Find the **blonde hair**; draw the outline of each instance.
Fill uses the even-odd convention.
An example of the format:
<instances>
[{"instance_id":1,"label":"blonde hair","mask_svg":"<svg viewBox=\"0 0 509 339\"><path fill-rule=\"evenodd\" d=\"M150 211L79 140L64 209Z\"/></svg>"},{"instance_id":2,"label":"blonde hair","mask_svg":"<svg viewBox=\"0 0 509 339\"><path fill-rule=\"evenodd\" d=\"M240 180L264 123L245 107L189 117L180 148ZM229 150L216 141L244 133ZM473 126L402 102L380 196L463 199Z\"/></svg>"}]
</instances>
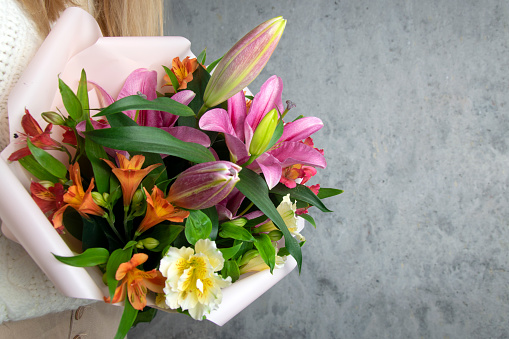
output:
<instances>
[{"instance_id":1,"label":"blonde hair","mask_svg":"<svg viewBox=\"0 0 509 339\"><path fill-rule=\"evenodd\" d=\"M104 36L157 36L163 34L163 5L162 0L80 0L18 0L28 14L34 22L41 36L44 37L50 32L50 24L56 20L64 9L71 6L77 6L84 2L82 6L90 12L96 19L102 31Z\"/></svg>"}]
</instances>

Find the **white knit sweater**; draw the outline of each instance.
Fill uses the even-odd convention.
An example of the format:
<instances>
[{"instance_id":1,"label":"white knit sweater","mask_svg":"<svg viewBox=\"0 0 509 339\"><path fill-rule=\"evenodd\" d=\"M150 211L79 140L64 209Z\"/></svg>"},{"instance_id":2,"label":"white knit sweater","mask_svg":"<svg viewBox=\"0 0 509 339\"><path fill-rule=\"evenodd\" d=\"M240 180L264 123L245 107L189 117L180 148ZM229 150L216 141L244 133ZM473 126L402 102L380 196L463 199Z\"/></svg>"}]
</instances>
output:
<instances>
[{"instance_id":1,"label":"white knit sweater","mask_svg":"<svg viewBox=\"0 0 509 339\"><path fill-rule=\"evenodd\" d=\"M25 319L44 315L49 313L72 309L91 302L83 300L66 297L60 294L21 246L7 239L0 232L0 322ZM15 0L0 0L0 151L9 143L9 132L7 110L7 101L9 93L43 40L38 35L32 22L25 14Z\"/></svg>"}]
</instances>

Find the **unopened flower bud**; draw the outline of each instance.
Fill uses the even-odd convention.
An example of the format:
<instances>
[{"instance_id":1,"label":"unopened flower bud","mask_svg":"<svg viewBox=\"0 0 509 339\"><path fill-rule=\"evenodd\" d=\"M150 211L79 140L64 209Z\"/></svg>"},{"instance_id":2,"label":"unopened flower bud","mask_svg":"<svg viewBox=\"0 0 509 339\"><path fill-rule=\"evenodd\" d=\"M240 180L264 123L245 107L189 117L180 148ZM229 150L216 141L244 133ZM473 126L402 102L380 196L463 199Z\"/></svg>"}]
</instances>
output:
<instances>
[{"instance_id":1,"label":"unopened flower bud","mask_svg":"<svg viewBox=\"0 0 509 339\"><path fill-rule=\"evenodd\" d=\"M102 207L107 208L109 207L104 199L102 194L98 192L91 192L92 198L96 204Z\"/></svg>"},{"instance_id":2,"label":"unopened flower bud","mask_svg":"<svg viewBox=\"0 0 509 339\"><path fill-rule=\"evenodd\" d=\"M271 221L268 221L268 222L258 227L257 227L252 231L256 233L269 232L274 231L279 229L274 225L275 224Z\"/></svg>"},{"instance_id":3,"label":"unopened flower bud","mask_svg":"<svg viewBox=\"0 0 509 339\"><path fill-rule=\"evenodd\" d=\"M278 114L277 109L273 109L268 113L267 113L257 126L250 143L249 152L252 156L258 156L264 153L267 149L271 140L278 123Z\"/></svg>"},{"instance_id":4,"label":"unopened flower bud","mask_svg":"<svg viewBox=\"0 0 509 339\"><path fill-rule=\"evenodd\" d=\"M142 202L145 198L144 194L141 189L137 189L139 190L136 190L133 196L132 201L132 206L135 206Z\"/></svg>"},{"instance_id":5,"label":"unopened flower bud","mask_svg":"<svg viewBox=\"0 0 509 339\"><path fill-rule=\"evenodd\" d=\"M268 235L271 241L274 242L278 241L282 238L283 234L282 232L278 230L276 230L269 232Z\"/></svg>"},{"instance_id":6,"label":"unopened flower bud","mask_svg":"<svg viewBox=\"0 0 509 339\"><path fill-rule=\"evenodd\" d=\"M242 266L246 264L253 259L259 255L259 254L258 250L253 249L246 251L246 252L242 257L241 261L239 262L239 266Z\"/></svg>"},{"instance_id":7,"label":"unopened flower bud","mask_svg":"<svg viewBox=\"0 0 509 339\"><path fill-rule=\"evenodd\" d=\"M144 238L146 239L139 240L137 244L136 245L137 248L142 249L152 250L158 246L160 242L156 239L152 238Z\"/></svg>"},{"instance_id":8,"label":"unopened flower bud","mask_svg":"<svg viewBox=\"0 0 509 339\"><path fill-rule=\"evenodd\" d=\"M169 193L166 200L177 206L188 209L203 209L214 206L227 197L239 180L238 174L242 167L227 161L215 161L211 162L198 164L191 167L180 174L170 188Z\"/></svg>"},{"instance_id":9,"label":"unopened flower bud","mask_svg":"<svg viewBox=\"0 0 509 339\"><path fill-rule=\"evenodd\" d=\"M232 220L222 223L222 225L234 226L238 227L242 227L247 223L247 219L245 218L239 218Z\"/></svg>"},{"instance_id":10,"label":"unopened flower bud","mask_svg":"<svg viewBox=\"0 0 509 339\"><path fill-rule=\"evenodd\" d=\"M54 125L65 125L65 121L61 115L56 112L50 111L49 112L45 112L41 113L42 118L47 122Z\"/></svg>"}]
</instances>

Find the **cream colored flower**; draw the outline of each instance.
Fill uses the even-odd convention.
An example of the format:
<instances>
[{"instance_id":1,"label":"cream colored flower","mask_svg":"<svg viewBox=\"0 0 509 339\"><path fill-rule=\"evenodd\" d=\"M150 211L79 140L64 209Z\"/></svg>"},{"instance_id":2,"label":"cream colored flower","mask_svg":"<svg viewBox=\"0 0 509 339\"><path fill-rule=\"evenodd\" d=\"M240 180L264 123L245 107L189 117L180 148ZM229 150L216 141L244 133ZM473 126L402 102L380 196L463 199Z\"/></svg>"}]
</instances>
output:
<instances>
[{"instance_id":1,"label":"cream colored flower","mask_svg":"<svg viewBox=\"0 0 509 339\"><path fill-rule=\"evenodd\" d=\"M294 236L300 241L305 241L305 237L300 234L298 228L297 221L297 217L295 213L296 209L296 202L292 203L290 199L290 194L285 195L282 201L277 208L277 210L283 219L290 233ZM271 220L265 224L258 227L258 232L269 232L273 230L277 229Z\"/></svg>"},{"instance_id":2,"label":"cream colored flower","mask_svg":"<svg viewBox=\"0 0 509 339\"><path fill-rule=\"evenodd\" d=\"M251 259L245 264L240 266L240 274L242 274L250 272L257 272L269 269L269 266L267 265L259 254L258 254ZM278 269L283 267L286 261L286 256L282 257L276 254L275 268ZM275 245L275 243L272 244Z\"/></svg>"},{"instance_id":3,"label":"cream colored flower","mask_svg":"<svg viewBox=\"0 0 509 339\"><path fill-rule=\"evenodd\" d=\"M181 308L183 310L188 310L190 315L195 319L202 320L204 315L217 308L222 300L222 295L221 288L228 287L231 283L231 277L224 279L215 272L219 271L223 268L224 260L221 253L217 248L214 242L208 239L199 239L195 245L195 249L183 247L179 249L171 247L161 261L160 270L163 276L167 278L164 290L166 298L166 304L173 309Z\"/></svg>"}]
</instances>

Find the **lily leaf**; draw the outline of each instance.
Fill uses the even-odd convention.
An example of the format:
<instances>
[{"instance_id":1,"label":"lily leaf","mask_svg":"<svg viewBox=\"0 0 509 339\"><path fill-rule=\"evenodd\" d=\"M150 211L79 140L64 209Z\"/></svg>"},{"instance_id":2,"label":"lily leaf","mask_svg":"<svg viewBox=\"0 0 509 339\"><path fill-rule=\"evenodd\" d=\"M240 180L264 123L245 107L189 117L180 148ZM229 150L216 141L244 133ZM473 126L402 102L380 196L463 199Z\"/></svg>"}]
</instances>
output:
<instances>
[{"instance_id":1,"label":"lily leaf","mask_svg":"<svg viewBox=\"0 0 509 339\"><path fill-rule=\"evenodd\" d=\"M317 196L321 199L322 199L330 197L341 194L345 191L342 190L333 188L320 188Z\"/></svg>"},{"instance_id":2,"label":"lily leaf","mask_svg":"<svg viewBox=\"0 0 509 339\"><path fill-rule=\"evenodd\" d=\"M291 234L282 218L269 197L269 191L265 180L253 171L246 168L244 168L239 173L240 180L236 185L237 189L256 205L265 215L271 219L274 223L283 233L285 240L285 245L296 261L300 272L302 263L302 254L301 249L296 239Z\"/></svg>"},{"instance_id":3,"label":"lily leaf","mask_svg":"<svg viewBox=\"0 0 509 339\"><path fill-rule=\"evenodd\" d=\"M117 332L114 339L124 339L127 335L130 329L134 323L136 319L138 314L138 310L134 309L130 303L128 294L126 292L126 296L124 304L124 308Z\"/></svg>"},{"instance_id":4,"label":"lily leaf","mask_svg":"<svg viewBox=\"0 0 509 339\"><path fill-rule=\"evenodd\" d=\"M155 127L135 126L129 126L125 127L116 127L85 132L86 137L97 143L106 147L133 152L144 152L166 154L175 156L197 163L210 162L216 160L211 152L205 147L198 144L181 141L165 131Z\"/></svg>"},{"instance_id":5,"label":"lily leaf","mask_svg":"<svg viewBox=\"0 0 509 339\"><path fill-rule=\"evenodd\" d=\"M197 60L197 62L200 64L204 64L206 59L206 48L198 55Z\"/></svg>"},{"instance_id":6,"label":"lily leaf","mask_svg":"<svg viewBox=\"0 0 509 339\"><path fill-rule=\"evenodd\" d=\"M119 99L93 116L109 116L107 115L118 113L129 110L154 110L168 112L178 116L194 116L194 112L189 107L167 97L159 97L153 100L148 100L138 95L132 95Z\"/></svg>"},{"instance_id":7,"label":"lily leaf","mask_svg":"<svg viewBox=\"0 0 509 339\"><path fill-rule=\"evenodd\" d=\"M66 257L60 256L53 254L56 259L65 264L76 267L92 267L97 265L104 264L108 261L109 255L109 251L104 248L90 248L80 254L72 257Z\"/></svg>"},{"instance_id":8,"label":"lily leaf","mask_svg":"<svg viewBox=\"0 0 509 339\"><path fill-rule=\"evenodd\" d=\"M302 214L298 216L304 219L310 223L315 229L316 227L316 223L313 217L308 214Z\"/></svg>"},{"instance_id":9,"label":"lily leaf","mask_svg":"<svg viewBox=\"0 0 509 339\"><path fill-rule=\"evenodd\" d=\"M242 242L241 244L238 244L232 247L226 248L221 248L219 249L221 252L225 261L226 261L235 256L242 246Z\"/></svg>"},{"instance_id":10,"label":"lily leaf","mask_svg":"<svg viewBox=\"0 0 509 339\"><path fill-rule=\"evenodd\" d=\"M172 85L175 90L176 91L177 91L179 87L179 83L177 78L176 76L168 67L164 66L163 67L166 73L170 79Z\"/></svg>"},{"instance_id":11,"label":"lily leaf","mask_svg":"<svg viewBox=\"0 0 509 339\"><path fill-rule=\"evenodd\" d=\"M18 162L28 171L33 175L40 180L45 180L50 181L53 183L57 183L60 179L49 172L35 160L34 155L29 155L19 159Z\"/></svg>"},{"instance_id":12,"label":"lily leaf","mask_svg":"<svg viewBox=\"0 0 509 339\"><path fill-rule=\"evenodd\" d=\"M86 116L87 119L89 115L89 99L88 94L87 81L86 74L84 69L82 69L81 76L77 92L77 97L81 104L83 115L87 115Z\"/></svg>"},{"instance_id":13,"label":"lily leaf","mask_svg":"<svg viewBox=\"0 0 509 339\"><path fill-rule=\"evenodd\" d=\"M52 175L61 178L66 178L67 172L67 168L62 163L47 152L33 145L31 141L27 137L27 144L31 153L34 157L37 162L47 171Z\"/></svg>"},{"instance_id":14,"label":"lily leaf","mask_svg":"<svg viewBox=\"0 0 509 339\"><path fill-rule=\"evenodd\" d=\"M255 246L258 250L261 256L264 261L270 268L270 272L272 273L275 266L276 252L275 248L272 244L270 237L266 233L261 233L256 239L254 243Z\"/></svg>"},{"instance_id":15,"label":"lily leaf","mask_svg":"<svg viewBox=\"0 0 509 339\"><path fill-rule=\"evenodd\" d=\"M224 279L230 276L232 280L232 283L239 279L240 275L240 272L239 267L237 262L233 260L229 260L224 262L224 266L222 270L221 269L221 274Z\"/></svg>"},{"instance_id":16,"label":"lily leaf","mask_svg":"<svg viewBox=\"0 0 509 339\"><path fill-rule=\"evenodd\" d=\"M255 240L251 233L249 231L242 227L225 224L223 224L220 228L220 230L219 235L223 238L231 238L237 240L252 242Z\"/></svg>"},{"instance_id":17,"label":"lily leaf","mask_svg":"<svg viewBox=\"0 0 509 339\"><path fill-rule=\"evenodd\" d=\"M307 186L298 184L296 187L291 189L282 184L278 184L269 192L279 195L285 195L290 194L290 198L293 199L305 202L318 208L323 212L333 212L327 208L322 202Z\"/></svg>"},{"instance_id":18,"label":"lily leaf","mask_svg":"<svg viewBox=\"0 0 509 339\"><path fill-rule=\"evenodd\" d=\"M208 73L211 73L219 62L223 59L222 58L221 56L220 58L214 61L210 64L208 65L206 69Z\"/></svg>"},{"instance_id":19,"label":"lily leaf","mask_svg":"<svg viewBox=\"0 0 509 339\"><path fill-rule=\"evenodd\" d=\"M208 216L203 212L199 210L191 210L190 214L186 220L185 227L185 235L188 242L193 245L199 240L208 238L212 230L212 223Z\"/></svg>"},{"instance_id":20,"label":"lily leaf","mask_svg":"<svg viewBox=\"0 0 509 339\"><path fill-rule=\"evenodd\" d=\"M96 143L87 137L85 140L85 149L87 156L91 163L94 174L95 181L97 185L97 189L100 193L104 193L109 191L109 186L111 170L107 163L101 159L108 159L108 155L102 146ZM92 131L94 130L90 120L86 120L86 131Z\"/></svg>"},{"instance_id":21,"label":"lily leaf","mask_svg":"<svg viewBox=\"0 0 509 339\"><path fill-rule=\"evenodd\" d=\"M79 99L69 87L59 78L59 88L64 106L66 109L69 115L75 122L79 122L83 120L82 118L83 114L83 109Z\"/></svg>"}]
</instances>

